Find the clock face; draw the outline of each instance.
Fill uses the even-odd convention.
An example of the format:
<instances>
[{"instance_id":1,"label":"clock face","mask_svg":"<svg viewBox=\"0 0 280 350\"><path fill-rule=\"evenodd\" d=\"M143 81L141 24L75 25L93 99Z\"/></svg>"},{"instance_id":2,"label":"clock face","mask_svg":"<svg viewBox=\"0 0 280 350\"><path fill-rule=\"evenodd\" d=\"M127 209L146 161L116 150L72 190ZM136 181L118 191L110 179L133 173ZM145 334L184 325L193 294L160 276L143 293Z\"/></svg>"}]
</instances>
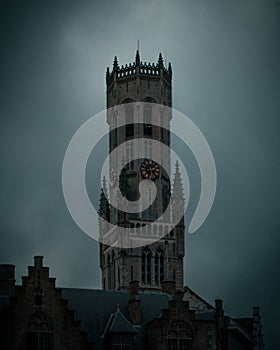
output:
<instances>
[{"instance_id":1,"label":"clock face","mask_svg":"<svg viewBox=\"0 0 280 350\"><path fill-rule=\"evenodd\" d=\"M117 176L116 171L113 167L111 170L110 177L110 184L112 187L116 187L115 186L117 182Z\"/></svg>"},{"instance_id":2,"label":"clock face","mask_svg":"<svg viewBox=\"0 0 280 350\"><path fill-rule=\"evenodd\" d=\"M140 169L141 171L142 177L146 179L154 180L158 178L160 170L159 166L155 161L151 160L145 160L141 165Z\"/></svg>"}]
</instances>

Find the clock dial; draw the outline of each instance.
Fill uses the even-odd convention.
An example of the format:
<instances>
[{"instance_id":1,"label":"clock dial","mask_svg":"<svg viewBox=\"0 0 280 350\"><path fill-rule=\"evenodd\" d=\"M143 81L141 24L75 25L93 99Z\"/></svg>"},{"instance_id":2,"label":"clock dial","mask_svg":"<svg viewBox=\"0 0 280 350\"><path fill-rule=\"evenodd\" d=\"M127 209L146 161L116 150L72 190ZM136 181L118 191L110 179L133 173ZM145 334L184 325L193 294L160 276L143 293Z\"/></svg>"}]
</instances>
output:
<instances>
[{"instance_id":1,"label":"clock dial","mask_svg":"<svg viewBox=\"0 0 280 350\"><path fill-rule=\"evenodd\" d=\"M151 160L145 160L141 165L140 169L141 171L142 177L146 179L153 180L157 179L159 175L160 170L159 166L155 161Z\"/></svg>"},{"instance_id":2,"label":"clock dial","mask_svg":"<svg viewBox=\"0 0 280 350\"><path fill-rule=\"evenodd\" d=\"M117 176L116 171L113 167L111 170L110 177L110 184L112 187L116 187L115 186L117 182Z\"/></svg>"}]
</instances>

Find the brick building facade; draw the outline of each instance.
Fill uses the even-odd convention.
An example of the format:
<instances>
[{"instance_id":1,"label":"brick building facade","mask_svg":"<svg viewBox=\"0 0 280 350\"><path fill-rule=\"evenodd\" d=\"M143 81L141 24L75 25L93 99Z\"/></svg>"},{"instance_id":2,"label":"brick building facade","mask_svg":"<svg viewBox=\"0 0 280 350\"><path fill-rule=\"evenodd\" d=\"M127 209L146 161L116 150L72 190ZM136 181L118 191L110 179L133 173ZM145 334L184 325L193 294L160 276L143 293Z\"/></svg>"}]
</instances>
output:
<instances>
[{"instance_id":1,"label":"brick building facade","mask_svg":"<svg viewBox=\"0 0 280 350\"><path fill-rule=\"evenodd\" d=\"M260 313L258 308L254 308L252 317L241 319L234 319L224 313L221 300L216 300L214 306L205 301L188 287L176 291L176 283L168 281L163 281L161 291L142 291L139 287L139 281L130 282L129 289L115 290L100 290L56 287L55 278L49 277L49 268L43 265L43 260L42 256L35 256L34 261L34 266L28 266L28 276L22 277L22 285L15 285L15 267L11 265L0 265L0 349L27 350L108 349L139 350L143 349L152 350L156 349L163 350L215 350L221 349L226 350L264 350Z\"/></svg>"}]
</instances>

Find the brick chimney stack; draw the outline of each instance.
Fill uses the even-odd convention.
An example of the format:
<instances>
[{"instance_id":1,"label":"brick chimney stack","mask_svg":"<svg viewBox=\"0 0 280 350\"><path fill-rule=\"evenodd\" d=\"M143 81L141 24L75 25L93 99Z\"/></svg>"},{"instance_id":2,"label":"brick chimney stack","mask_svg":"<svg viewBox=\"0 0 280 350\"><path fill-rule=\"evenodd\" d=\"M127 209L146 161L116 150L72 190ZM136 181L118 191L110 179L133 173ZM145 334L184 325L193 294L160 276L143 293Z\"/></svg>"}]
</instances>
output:
<instances>
[{"instance_id":1,"label":"brick chimney stack","mask_svg":"<svg viewBox=\"0 0 280 350\"><path fill-rule=\"evenodd\" d=\"M141 322L141 311L140 306L139 287L139 281L133 280L135 281L131 281L129 285L130 292L129 309L132 322L132 324L137 325L139 325Z\"/></svg>"},{"instance_id":2,"label":"brick chimney stack","mask_svg":"<svg viewBox=\"0 0 280 350\"><path fill-rule=\"evenodd\" d=\"M15 293L15 266L10 264L1 264L0 267L0 295L13 296Z\"/></svg>"},{"instance_id":3,"label":"brick chimney stack","mask_svg":"<svg viewBox=\"0 0 280 350\"><path fill-rule=\"evenodd\" d=\"M43 266L43 258L45 257L41 256L34 256L34 266L38 268L42 268Z\"/></svg>"},{"instance_id":4,"label":"brick chimney stack","mask_svg":"<svg viewBox=\"0 0 280 350\"><path fill-rule=\"evenodd\" d=\"M260 309L258 306L254 306L256 307L253 307L253 337L257 344L258 344L254 349L262 350L264 349L264 345L262 328L261 321Z\"/></svg>"},{"instance_id":5,"label":"brick chimney stack","mask_svg":"<svg viewBox=\"0 0 280 350\"><path fill-rule=\"evenodd\" d=\"M215 299L215 308L218 315L223 316L223 301L220 299Z\"/></svg>"},{"instance_id":6,"label":"brick chimney stack","mask_svg":"<svg viewBox=\"0 0 280 350\"><path fill-rule=\"evenodd\" d=\"M227 349L227 348L226 327L224 315L223 305L223 301L220 299L216 299L215 302L216 315L217 327L216 346L217 350L223 349Z\"/></svg>"}]
</instances>

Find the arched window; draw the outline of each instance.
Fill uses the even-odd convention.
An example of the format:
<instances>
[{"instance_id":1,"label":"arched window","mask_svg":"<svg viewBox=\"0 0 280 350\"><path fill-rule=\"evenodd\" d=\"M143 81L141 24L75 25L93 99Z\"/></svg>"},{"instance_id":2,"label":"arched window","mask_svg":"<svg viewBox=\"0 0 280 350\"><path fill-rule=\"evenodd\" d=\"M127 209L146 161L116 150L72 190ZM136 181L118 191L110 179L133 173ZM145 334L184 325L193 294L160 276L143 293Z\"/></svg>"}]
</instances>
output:
<instances>
[{"instance_id":1,"label":"arched window","mask_svg":"<svg viewBox=\"0 0 280 350\"><path fill-rule=\"evenodd\" d=\"M32 315L31 319L29 321L26 331L26 344L24 348L32 350L47 350L51 349L51 331L48 320L45 314L41 313L36 313Z\"/></svg>"},{"instance_id":2,"label":"arched window","mask_svg":"<svg viewBox=\"0 0 280 350\"><path fill-rule=\"evenodd\" d=\"M126 145L126 158L127 168L132 170L133 168L134 170L134 149L133 142L127 142Z\"/></svg>"},{"instance_id":3,"label":"arched window","mask_svg":"<svg viewBox=\"0 0 280 350\"><path fill-rule=\"evenodd\" d=\"M112 141L112 146L115 147L118 143L118 136L117 119L117 113L113 113L113 118L112 129L113 127L112 136L113 140Z\"/></svg>"},{"instance_id":4,"label":"arched window","mask_svg":"<svg viewBox=\"0 0 280 350\"><path fill-rule=\"evenodd\" d=\"M155 283L158 284L164 279L164 255L163 251L159 248L156 253L155 256Z\"/></svg>"},{"instance_id":5,"label":"arched window","mask_svg":"<svg viewBox=\"0 0 280 350\"><path fill-rule=\"evenodd\" d=\"M142 254L142 283L145 284L151 284L151 252L149 249L145 249Z\"/></svg>"},{"instance_id":6,"label":"arched window","mask_svg":"<svg viewBox=\"0 0 280 350\"><path fill-rule=\"evenodd\" d=\"M120 269L118 266L118 283L120 289Z\"/></svg>"},{"instance_id":7,"label":"arched window","mask_svg":"<svg viewBox=\"0 0 280 350\"><path fill-rule=\"evenodd\" d=\"M112 255L111 262L112 260L111 267L111 289L115 289L115 254L113 250Z\"/></svg>"},{"instance_id":8,"label":"arched window","mask_svg":"<svg viewBox=\"0 0 280 350\"><path fill-rule=\"evenodd\" d=\"M146 159L152 159L152 145L151 141L145 141L144 144L144 155Z\"/></svg>"},{"instance_id":9,"label":"arched window","mask_svg":"<svg viewBox=\"0 0 280 350\"><path fill-rule=\"evenodd\" d=\"M107 277L108 289L111 289L111 267L110 254L108 254L107 257Z\"/></svg>"},{"instance_id":10,"label":"arched window","mask_svg":"<svg viewBox=\"0 0 280 350\"><path fill-rule=\"evenodd\" d=\"M125 129L125 134L126 138L130 138L134 136L134 114L133 104L129 103L133 101L127 101L126 105L125 106L125 124L126 122Z\"/></svg>"}]
</instances>

